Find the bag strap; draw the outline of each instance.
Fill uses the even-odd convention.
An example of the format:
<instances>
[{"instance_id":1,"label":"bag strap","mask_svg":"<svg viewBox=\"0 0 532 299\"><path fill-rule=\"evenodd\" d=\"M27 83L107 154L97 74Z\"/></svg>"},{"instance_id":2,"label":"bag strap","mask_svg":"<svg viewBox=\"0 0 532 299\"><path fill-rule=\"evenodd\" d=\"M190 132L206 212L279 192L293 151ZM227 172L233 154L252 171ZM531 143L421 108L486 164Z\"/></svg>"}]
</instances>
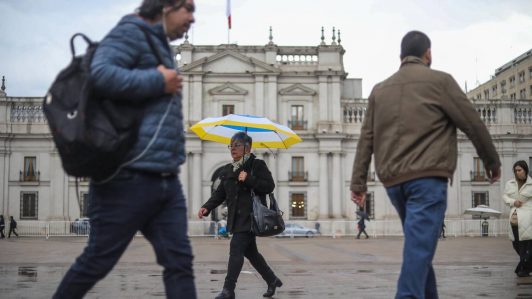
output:
<instances>
[{"instance_id":1,"label":"bag strap","mask_svg":"<svg viewBox=\"0 0 532 299\"><path fill-rule=\"evenodd\" d=\"M82 37L89 46L95 44L93 41L84 34L82 33L77 33L73 35L70 40L70 46L72 57L73 58L74 58L76 54L75 51L74 41L76 37Z\"/></svg>"}]
</instances>

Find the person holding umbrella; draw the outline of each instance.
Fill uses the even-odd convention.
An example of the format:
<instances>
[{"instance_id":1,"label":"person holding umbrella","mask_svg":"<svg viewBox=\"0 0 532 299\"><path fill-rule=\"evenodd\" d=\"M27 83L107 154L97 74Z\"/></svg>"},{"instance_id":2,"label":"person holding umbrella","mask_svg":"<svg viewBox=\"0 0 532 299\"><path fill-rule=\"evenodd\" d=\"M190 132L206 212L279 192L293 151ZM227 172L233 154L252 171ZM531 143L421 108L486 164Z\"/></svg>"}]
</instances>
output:
<instances>
[{"instance_id":1,"label":"person holding umbrella","mask_svg":"<svg viewBox=\"0 0 532 299\"><path fill-rule=\"evenodd\" d=\"M521 159L515 163L513 167L514 178L506 182L503 198L504 202L511 208L510 213L510 222L509 237L512 242L513 247L519 256L520 260L515 270L518 277L528 277L532 271L532 180L528 174L529 170L527 163Z\"/></svg>"},{"instance_id":2,"label":"person holding umbrella","mask_svg":"<svg viewBox=\"0 0 532 299\"><path fill-rule=\"evenodd\" d=\"M243 132L237 132L230 140L229 148L233 162L225 165L220 176L221 182L212 194L210 199L199 209L197 216L201 219L226 200L228 210L227 223L227 230L233 234L230 245L230 255L228 263L228 269L223 288L221 292L215 299L234 299L236 283L246 257L266 282L268 287L264 297L270 297L274 295L277 287L281 287L283 283L275 274L258 251L255 234L251 230L251 220L252 204L251 191L260 196L271 193L275 187L273 178L265 162L257 158L251 153L252 139L249 135Z\"/></svg>"}]
</instances>

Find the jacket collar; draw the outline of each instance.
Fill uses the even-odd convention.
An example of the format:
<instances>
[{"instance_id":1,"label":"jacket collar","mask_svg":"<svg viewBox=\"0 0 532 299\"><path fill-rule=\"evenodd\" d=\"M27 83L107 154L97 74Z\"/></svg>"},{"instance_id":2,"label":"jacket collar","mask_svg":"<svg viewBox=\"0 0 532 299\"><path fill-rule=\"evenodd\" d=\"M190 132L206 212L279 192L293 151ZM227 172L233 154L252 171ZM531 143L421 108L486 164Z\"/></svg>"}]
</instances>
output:
<instances>
[{"instance_id":1,"label":"jacket collar","mask_svg":"<svg viewBox=\"0 0 532 299\"><path fill-rule=\"evenodd\" d=\"M426 65L421 58L414 56L406 56L401 62L401 68L404 66L408 64L420 64L426 66Z\"/></svg>"}]
</instances>

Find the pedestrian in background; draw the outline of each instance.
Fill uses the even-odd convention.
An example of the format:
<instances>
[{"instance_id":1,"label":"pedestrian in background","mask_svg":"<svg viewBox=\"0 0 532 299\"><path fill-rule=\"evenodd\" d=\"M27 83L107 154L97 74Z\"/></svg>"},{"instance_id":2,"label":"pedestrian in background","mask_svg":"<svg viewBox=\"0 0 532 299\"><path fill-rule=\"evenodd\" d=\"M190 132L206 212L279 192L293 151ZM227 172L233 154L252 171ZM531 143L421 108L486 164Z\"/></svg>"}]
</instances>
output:
<instances>
[{"instance_id":1,"label":"pedestrian in background","mask_svg":"<svg viewBox=\"0 0 532 299\"><path fill-rule=\"evenodd\" d=\"M8 238L10 238L12 233L17 237L19 237L18 233L17 232L17 223L12 215L11 217L10 215L10 225L9 229Z\"/></svg>"},{"instance_id":2,"label":"pedestrian in background","mask_svg":"<svg viewBox=\"0 0 532 299\"><path fill-rule=\"evenodd\" d=\"M520 160L513 165L514 178L506 182L503 197L504 203L510 207L510 222L509 237L512 242L513 247L520 259L515 271L518 277L528 277L532 271L532 179L529 175L529 169L526 161Z\"/></svg>"},{"instance_id":3,"label":"pedestrian in background","mask_svg":"<svg viewBox=\"0 0 532 299\"><path fill-rule=\"evenodd\" d=\"M447 204L447 186L455 171L457 159L457 128L463 131L472 142L479 156L482 160L491 184L500 178L500 161L489 133L476 110L451 75L430 68L432 60L431 43L427 35L418 31L410 31L401 40L401 65L398 71L390 77L374 87L368 99L367 113L360 134L353 169L351 184L352 200L360 206L364 205L367 188L367 177L372 155L374 155L376 171L401 219L404 233L403 262L397 288L396 298L438 298L435 273L432 264Z\"/></svg>"},{"instance_id":4,"label":"pedestrian in background","mask_svg":"<svg viewBox=\"0 0 532 299\"><path fill-rule=\"evenodd\" d=\"M2 215L0 215L0 239L6 238L5 237L5 223L4 216Z\"/></svg>"}]
</instances>

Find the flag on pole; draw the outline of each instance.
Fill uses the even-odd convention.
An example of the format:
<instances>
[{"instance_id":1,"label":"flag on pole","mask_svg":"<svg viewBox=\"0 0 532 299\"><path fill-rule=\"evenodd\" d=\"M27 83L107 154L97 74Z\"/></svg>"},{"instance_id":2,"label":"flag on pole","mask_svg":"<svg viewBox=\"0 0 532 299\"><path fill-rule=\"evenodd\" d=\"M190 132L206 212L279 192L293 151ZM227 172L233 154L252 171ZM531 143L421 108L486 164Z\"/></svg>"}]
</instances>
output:
<instances>
[{"instance_id":1,"label":"flag on pole","mask_svg":"<svg viewBox=\"0 0 532 299\"><path fill-rule=\"evenodd\" d=\"M228 22L228 29L231 29L231 0L227 0L226 13L227 18Z\"/></svg>"}]
</instances>

